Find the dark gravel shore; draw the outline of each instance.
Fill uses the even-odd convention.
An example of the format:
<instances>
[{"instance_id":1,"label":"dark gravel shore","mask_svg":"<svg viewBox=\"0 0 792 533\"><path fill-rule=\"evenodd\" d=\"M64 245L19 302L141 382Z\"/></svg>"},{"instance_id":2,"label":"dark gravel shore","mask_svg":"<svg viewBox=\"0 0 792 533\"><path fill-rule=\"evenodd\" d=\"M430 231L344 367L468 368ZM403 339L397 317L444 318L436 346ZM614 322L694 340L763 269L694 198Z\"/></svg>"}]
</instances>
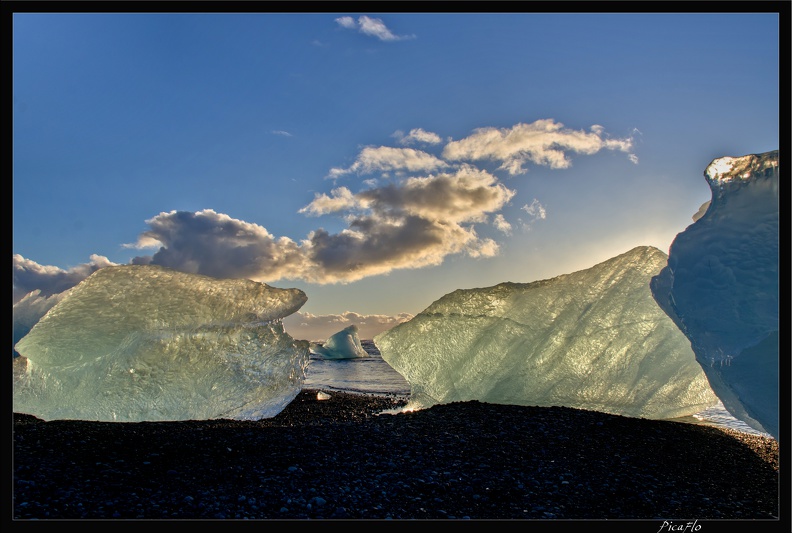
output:
<instances>
[{"instance_id":1,"label":"dark gravel shore","mask_svg":"<svg viewBox=\"0 0 792 533\"><path fill-rule=\"evenodd\" d=\"M779 449L775 439L680 422L644 420L566 408L521 407L470 402L439 405L423 411L394 415L377 413L404 404L404 399L331 392L331 399L317 400L317 390L305 390L275 418L258 421L208 421L117 423L74 421L43 421L26 415L14 414L13 455L13 520L34 519L223 520L262 519L283 520L316 519L346 520L411 519L657 520L643 529L655 533L663 521L752 520L751 528L788 527L779 520Z\"/></svg>"}]
</instances>

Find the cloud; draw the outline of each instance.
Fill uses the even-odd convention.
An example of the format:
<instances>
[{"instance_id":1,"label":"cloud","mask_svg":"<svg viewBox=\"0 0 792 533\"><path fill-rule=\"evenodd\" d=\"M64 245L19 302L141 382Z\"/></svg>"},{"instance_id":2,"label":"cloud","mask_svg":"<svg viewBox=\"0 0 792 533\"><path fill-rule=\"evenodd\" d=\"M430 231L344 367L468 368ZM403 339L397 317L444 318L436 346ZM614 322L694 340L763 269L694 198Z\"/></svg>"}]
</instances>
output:
<instances>
[{"instance_id":1,"label":"cloud","mask_svg":"<svg viewBox=\"0 0 792 533\"><path fill-rule=\"evenodd\" d=\"M322 283L342 281L349 282L375 275L385 274L395 269L416 268L439 265L447 255L466 251L472 256L480 255L476 248L478 240L472 228L465 228L458 225L444 225L415 216L406 216L396 220L389 220L370 215L354 219L351 228L332 235L322 229L312 232L310 236L310 257L322 268L314 273L312 281Z\"/></svg>"},{"instance_id":2,"label":"cloud","mask_svg":"<svg viewBox=\"0 0 792 533\"><path fill-rule=\"evenodd\" d=\"M153 233L151 234L141 234L138 238L136 242L132 243L125 243L121 245L122 248L131 249L154 249L163 246L163 242L158 240Z\"/></svg>"},{"instance_id":3,"label":"cloud","mask_svg":"<svg viewBox=\"0 0 792 533\"><path fill-rule=\"evenodd\" d=\"M367 174L375 172L385 172L400 170L411 172L426 171L431 171L451 166L449 164L426 152L410 148L397 148L385 146L378 147L367 147L362 150L353 164L348 169L338 168L332 168L327 178L337 178L350 173L358 173Z\"/></svg>"},{"instance_id":4,"label":"cloud","mask_svg":"<svg viewBox=\"0 0 792 533\"><path fill-rule=\"evenodd\" d=\"M418 216L424 219L448 223L481 222L486 221L486 213L497 212L515 194L496 179L492 174L466 165L452 174L441 174L434 176L409 178L402 183L364 191L358 194L361 205L391 218L401 213Z\"/></svg>"},{"instance_id":5,"label":"cloud","mask_svg":"<svg viewBox=\"0 0 792 533\"><path fill-rule=\"evenodd\" d=\"M498 253L498 244L491 239L478 238L474 224L487 221L487 214L498 212L515 194L487 172L466 165L452 173L415 177L354 193L347 187L334 188L330 194L317 194L312 202L299 211L308 215L339 215L347 222L348 227L335 235L321 228L312 231L299 243L285 237L276 238L263 227L232 218L209 209L193 213L173 211L160 214L146 221L150 228L139 236L137 242L128 246L141 248L158 242L160 248L151 256L136 257L131 261L136 264L156 264L182 271L222 278L246 278L269 283L281 279L300 279L312 283L345 283L403 268L417 268L439 264L450 254L464 253L472 257L489 257Z\"/></svg>"},{"instance_id":6,"label":"cloud","mask_svg":"<svg viewBox=\"0 0 792 533\"><path fill-rule=\"evenodd\" d=\"M495 176L474 167L464 166L452 174L445 173L423 177L408 178L397 184L388 184L382 187L366 189L354 195L346 186L333 189L330 194L316 194L312 202L300 210L300 212L318 216L343 211L371 211L373 219L393 222L413 216L440 223L482 222L486 220L486 213L496 212L516 194L497 180Z\"/></svg>"},{"instance_id":7,"label":"cloud","mask_svg":"<svg viewBox=\"0 0 792 533\"><path fill-rule=\"evenodd\" d=\"M532 220L542 219L546 219L546 210L544 206L535 198L534 199L531 204L525 204L521 209L527 212L532 218Z\"/></svg>"},{"instance_id":8,"label":"cloud","mask_svg":"<svg viewBox=\"0 0 792 533\"><path fill-rule=\"evenodd\" d=\"M434 133L426 131L420 128L411 129L407 135L404 135L402 131L398 131L393 134L394 137L398 139L398 142L403 145L408 145L417 143L438 144L442 142L442 140L440 136Z\"/></svg>"},{"instance_id":9,"label":"cloud","mask_svg":"<svg viewBox=\"0 0 792 533\"><path fill-rule=\"evenodd\" d=\"M37 289L26 294L20 299L15 301L13 305L12 320L12 346L15 346L17 342L23 338L44 315L62 299L66 292L62 292L47 296L43 296L41 290ZM14 350L15 356L20 354Z\"/></svg>"},{"instance_id":10,"label":"cloud","mask_svg":"<svg viewBox=\"0 0 792 533\"><path fill-rule=\"evenodd\" d=\"M342 27L348 29L357 29L360 33L377 38L382 41L396 41L415 38L415 35L405 35L399 36L394 34L386 26L381 19L368 17L364 15L359 17L356 22L352 17L347 16L336 18L335 21Z\"/></svg>"},{"instance_id":11,"label":"cloud","mask_svg":"<svg viewBox=\"0 0 792 533\"><path fill-rule=\"evenodd\" d=\"M353 194L346 188L335 189L330 195L319 195L301 211L315 215L333 214L344 210L349 227L340 233L332 235L321 229L311 233L305 247L311 261L316 267L313 281L351 281L401 268L416 268L440 264L449 254L464 253L474 257L488 257L498 253L498 246L492 239L479 239L473 223L485 221L487 213L499 211L515 194L485 171L466 166L451 174L409 178L398 184L391 184Z\"/></svg>"},{"instance_id":12,"label":"cloud","mask_svg":"<svg viewBox=\"0 0 792 533\"><path fill-rule=\"evenodd\" d=\"M508 236L513 228L500 211L516 195L493 174L467 161L496 160L510 174L521 173L528 162L559 168L570 166L569 154L593 154L606 148L630 153L632 139L610 139L601 125L591 126L589 131L571 130L549 118L504 129L483 128L440 149L443 158L410 147L364 147L350 167L330 169L330 178L351 174L388 173L381 186L375 178L362 180L362 188L355 193L352 187L335 187L328 193L318 193L298 213L308 216L335 216L344 221L347 227L334 235L320 226L299 241L272 235L263 227L208 209L195 212L177 211L163 212L146 221L150 228L124 247L154 252L132 258L131 264L155 264L181 271L221 278L245 278L263 282L297 280L320 284L353 282L373 275L385 275L396 269L414 269L441 264L449 255L462 254L472 257L491 257L500 253L497 241L477 235L476 226L491 222L494 228ZM43 266L15 254L14 259L14 302L35 289L42 289L42 298L68 289L98 269L113 264L103 256L91 256L91 262L68 270ZM406 135L396 132L399 144L425 143L433 146L441 143L439 135L415 127ZM527 222L517 219L523 230L547 216L545 207L536 199L521 208L531 217Z\"/></svg>"},{"instance_id":13,"label":"cloud","mask_svg":"<svg viewBox=\"0 0 792 533\"><path fill-rule=\"evenodd\" d=\"M495 228L507 235L511 234L512 226L505 218L502 214L498 214L494 217L493 224Z\"/></svg>"},{"instance_id":14,"label":"cloud","mask_svg":"<svg viewBox=\"0 0 792 533\"><path fill-rule=\"evenodd\" d=\"M88 263L81 264L67 270L54 266L47 266L41 265L18 254L13 254L13 280L12 299L15 304L27 294L38 289L42 298L59 293L72 287L100 268L115 265L105 257L97 255L91 255Z\"/></svg>"},{"instance_id":15,"label":"cloud","mask_svg":"<svg viewBox=\"0 0 792 533\"><path fill-rule=\"evenodd\" d=\"M521 209L527 213L530 217L530 218L527 222L520 219L520 223L522 231L530 231L533 223L538 220L545 220L547 215L545 208L535 197L531 204L524 205Z\"/></svg>"},{"instance_id":16,"label":"cloud","mask_svg":"<svg viewBox=\"0 0 792 533\"><path fill-rule=\"evenodd\" d=\"M445 159L453 161L462 160L490 160L502 162L500 168L512 175L520 174L526 172L525 165L530 162L556 169L567 168L572 164L568 153L591 155L603 149L616 150L630 153L632 146L632 138L612 139L606 135L602 126L596 125L592 126L589 132L569 129L551 119L541 119L530 124L520 123L510 128L499 129L492 127L476 129L474 133L466 138L448 143L445 147L442 154Z\"/></svg>"},{"instance_id":17,"label":"cloud","mask_svg":"<svg viewBox=\"0 0 792 533\"><path fill-rule=\"evenodd\" d=\"M289 137L290 137L294 136L290 133L286 131L282 130L272 130L271 133L277 135Z\"/></svg>"},{"instance_id":18,"label":"cloud","mask_svg":"<svg viewBox=\"0 0 792 533\"><path fill-rule=\"evenodd\" d=\"M347 187L334 188L330 194L317 194L312 202L299 211L305 215L341 215L349 227L334 235L321 228L312 231L300 242L270 234L264 227L233 218L209 209L196 212L174 211L162 213L146 221L150 229L141 233L136 242L123 246L137 249L156 248L155 254L133 257L131 264L156 264L180 271L222 278L245 278L263 282L272 282L283 279L301 280L311 283L344 283L390 272L395 269L410 269L440 264L450 254L464 253L472 257L491 257L499 252L495 240L478 237L475 223L486 222L488 214L498 211L515 195L492 175L467 164L452 173L415 177L354 193ZM44 267L15 255L14 287L17 299L36 288L48 288L50 295L69 288L103 266L112 265L105 259L93 256L94 262L66 272L54 267Z\"/></svg>"},{"instance_id":19,"label":"cloud","mask_svg":"<svg viewBox=\"0 0 792 533\"><path fill-rule=\"evenodd\" d=\"M162 245L152 257L136 257L132 262L136 264L156 264L185 272L201 274L219 278L247 278L259 281L282 279L295 279L301 276L304 265L304 257L299 244L286 237L274 237L264 227L232 218L227 215L208 209L193 213L181 211L164 212L146 221L150 228L139 236L136 248L156 241Z\"/></svg>"},{"instance_id":20,"label":"cloud","mask_svg":"<svg viewBox=\"0 0 792 533\"><path fill-rule=\"evenodd\" d=\"M286 330L293 338L314 341L323 341L332 335L351 325L356 325L358 329L358 336L362 339L373 339L376 335L412 318L412 314L402 313L394 316L386 315L363 315L353 312L347 311L341 314L315 315L309 313L297 312L284 318L283 323Z\"/></svg>"},{"instance_id":21,"label":"cloud","mask_svg":"<svg viewBox=\"0 0 792 533\"><path fill-rule=\"evenodd\" d=\"M355 29L356 24L353 18L349 16L345 16L335 19L335 20L339 25L345 28L350 29Z\"/></svg>"},{"instance_id":22,"label":"cloud","mask_svg":"<svg viewBox=\"0 0 792 533\"><path fill-rule=\"evenodd\" d=\"M315 216L356 208L359 202L347 187L339 187L331 191L330 195L315 193L315 198L309 205L300 209L299 212Z\"/></svg>"}]
</instances>

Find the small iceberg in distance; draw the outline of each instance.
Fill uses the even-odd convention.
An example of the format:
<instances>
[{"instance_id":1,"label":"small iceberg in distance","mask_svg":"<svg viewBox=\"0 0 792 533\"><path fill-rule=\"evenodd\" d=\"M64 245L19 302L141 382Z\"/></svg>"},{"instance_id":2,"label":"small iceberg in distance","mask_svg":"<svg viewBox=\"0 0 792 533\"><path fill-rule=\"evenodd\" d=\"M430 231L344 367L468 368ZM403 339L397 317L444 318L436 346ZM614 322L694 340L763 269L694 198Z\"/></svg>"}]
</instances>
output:
<instances>
[{"instance_id":1,"label":"small iceberg in distance","mask_svg":"<svg viewBox=\"0 0 792 533\"><path fill-rule=\"evenodd\" d=\"M369 355L362 346L358 333L358 327L353 324L334 334L326 340L324 344L314 343L310 344L310 350L326 359L350 359L364 357Z\"/></svg>"},{"instance_id":2,"label":"small iceberg in distance","mask_svg":"<svg viewBox=\"0 0 792 533\"><path fill-rule=\"evenodd\" d=\"M65 419L120 422L226 419L254 420L276 416L296 397L302 388L309 359L309 342L294 339L284 331L281 318L297 311L308 299L299 289L281 289L245 279L217 279L151 265L127 265L102 268L68 291L15 346L20 355L13 360L13 410L46 420Z\"/></svg>"}]
</instances>

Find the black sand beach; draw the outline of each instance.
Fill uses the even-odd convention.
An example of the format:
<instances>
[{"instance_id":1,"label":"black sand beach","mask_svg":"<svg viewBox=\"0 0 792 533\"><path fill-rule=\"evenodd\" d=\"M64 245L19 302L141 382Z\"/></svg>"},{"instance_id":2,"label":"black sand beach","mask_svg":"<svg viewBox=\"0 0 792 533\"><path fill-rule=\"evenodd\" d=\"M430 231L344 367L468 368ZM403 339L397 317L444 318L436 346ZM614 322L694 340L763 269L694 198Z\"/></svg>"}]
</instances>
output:
<instances>
[{"instance_id":1,"label":"black sand beach","mask_svg":"<svg viewBox=\"0 0 792 533\"><path fill-rule=\"evenodd\" d=\"M69 519L90 520L563 520L652 520L646 531L656 532L664 521L752 520L751 528L789 531L788 522L778 521L780 511L778 443L775 439L695 424L638 419L565 408L524 407L465 402L435 406L424 411L394 415L377 413L404 404L404 399L330 392L330 399L317 401L317 390L304 390L279 416L259 421L209 421L114 423L75 421L43 421L27 415L13 414L13 521Z\"/></svg>"}]
</instances>

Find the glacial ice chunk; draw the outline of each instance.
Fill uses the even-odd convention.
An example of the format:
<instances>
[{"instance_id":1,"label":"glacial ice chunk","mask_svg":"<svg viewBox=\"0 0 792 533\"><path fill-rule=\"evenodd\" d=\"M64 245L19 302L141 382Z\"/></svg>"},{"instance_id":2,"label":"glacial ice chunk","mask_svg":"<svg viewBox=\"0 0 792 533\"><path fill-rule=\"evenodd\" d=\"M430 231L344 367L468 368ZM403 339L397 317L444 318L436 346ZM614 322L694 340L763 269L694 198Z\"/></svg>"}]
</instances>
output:
<instances>
[{"instance_id":1,"label":"glacial ice chunk","mask_svg":"<svg viewBox=\"0 0 792 533\"><path fill-rule=\"evenodd\" d=\"M571 407L635 417L662 419L690 415L717 404L717 400L686 338L652 298L648 281L664 267L668 256L654 247L639 247L585 270L531 283L502 283L493 287L458 290L444 296L410 320L374 337L383 359L410 383L409 409L423 408L440 403L475 400L487 403Z\"/></svg>"},{"instance_id":2,"label":"glacial ice chunk","mask_svg":"<svg viewBox=\"0 0 792 533\"><path fill-rule=\"evenodd\" d=\"M327 359L349 359L363 357L369 356L362 345L358 335L358 327L352 324L328 338L323 344L311 343L311 350Z\"/></svg>"},{"instance_id":3,"label":"glacial ice chunk","mask_svg":"<svg viewBox=\"0 0 792 533\"><path fill-rule=\"evenodd\" d=\"M124 265L102 268L68 291L15 346L20 355L13 362L13 411L30 414L46 420L69 419L128 422L226 418L255 420L277 415L301 390L309 357L308 341L297 341L285 333L280 319L298 310L308 298L298 289L281 289L248 280L221 280L155 266Z\"/></svg>"},{"instance_id":4,"label":"glacial ice chunk","mask_svg":"<svg viewBox=\"0 0 792 533\"><path fill-rule=\"evenodd\" d=\"M712 198L705 214L676 236L670 248L667 266L652 280L651 288L658 305L670 316L689 339L693 350L713 389L729 412L753 428L778 438L779 428L779 327L778 323L779 303L779 157L778 150L766 153L716 159L706 169L704 174L712 192Z\"/></svg>"}]
</instances>

